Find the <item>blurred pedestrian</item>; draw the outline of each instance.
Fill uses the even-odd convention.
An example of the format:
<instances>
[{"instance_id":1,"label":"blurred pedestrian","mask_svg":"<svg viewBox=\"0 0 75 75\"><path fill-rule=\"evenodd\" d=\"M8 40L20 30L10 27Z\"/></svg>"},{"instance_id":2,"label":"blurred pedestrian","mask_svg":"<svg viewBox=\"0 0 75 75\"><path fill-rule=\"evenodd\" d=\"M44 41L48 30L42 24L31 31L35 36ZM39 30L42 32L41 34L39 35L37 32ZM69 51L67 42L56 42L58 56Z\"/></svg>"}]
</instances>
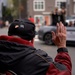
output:
<instances>
[{"instance_id":1,"label":"blurred pedestrian","mask_svg":"<svg viewBox=\"0 0 75 75\"><path fill-rule=\"evenodd\" d=\"M75 26L74 25L72 21L69 21L69 22L68 26L71 27Z\"/></svg>"},{"instance_id":2,"label":"blurred pedestrian","mask_svg":"<svg viewBox=\"0 0 75 75\"><path fill-rule=\"evenodd\" d=\"M58 22L58 8L54 8L56 9L52 12L51 16L52 18L52 25L56 25Z\"/></svg>"},{"instance_id":3,"label":"blurred pedestrian","mask_svg":"<svg viewBox=\"0 0 75 75\"><path fill-rule=\"evenodd\" d=\"M56 25L57 23L62 22L65 26L65 16L66 12L64 8L59 11L58 8L54 8L56 9L52 12L52 25Z\"/></svg>"},{"instance_id":4,"label":"blurred pedestrian","mask_svg":"<svg viewBox=\"0 0 75 75\"><path fill-rule=\"evenodd\" d=\"M2 28L4 23L3 22L3 21L0 17L0 28Z\"/></svg>"},{"instance_id":5,"label":"blurred pedestrian","mask_svg":"<svg viewBox=\"0 0 75 75\"><path fill-rule=\"evenodd\" d=\"M75 25L75 20L74 22L74 27Z\"/></svg>"},{"instance_id":6,"label":"blurred pedestrian","mask_svg":"<svg viewBox=\"0 0 75 75\"><path fill-rule=\"evenodd\" d=\"M29 20L33 23L34 23L34 18L31 16L29 16Z\"/></svg>"}]
</instances>

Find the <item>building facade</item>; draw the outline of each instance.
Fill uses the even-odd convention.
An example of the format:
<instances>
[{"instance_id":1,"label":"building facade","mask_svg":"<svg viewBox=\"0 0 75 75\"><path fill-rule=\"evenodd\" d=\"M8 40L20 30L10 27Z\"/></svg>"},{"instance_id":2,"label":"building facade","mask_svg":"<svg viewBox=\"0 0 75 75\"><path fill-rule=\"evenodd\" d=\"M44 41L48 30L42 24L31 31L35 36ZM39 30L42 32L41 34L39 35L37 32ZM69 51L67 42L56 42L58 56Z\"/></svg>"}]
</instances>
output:
<instances>
[{"instance_id":1,"label":"building facade","mask_svg":"<svg viewBox=\"0 0 75 75\"><path fill-rule=\"evenodd\" d=\"M53 5L55 4L54 0L50 1L52 0L31 0L33 1L29 0L27 2L28 6L27 4L27 10L28 16L30 16L34 17L34 20L37 25L39 19L40 24L46 23L47 25L50 24L50 16L51 10L52 12L55 6Z\"/></svg>"},{"instance_id":2,"label":"building facade","mask_svg":"<svg viewBox=\"0 0 75 75\"><path fill-rule=\"evenodd\" d=\"M5 6L7 5L7 0L0 0L0 18L2 18L2 5Z\"/></svg>"},{"instance_id":3,"label":"building facade","mask_svg":"<svg viewBox=\"0 0 75 75\"><path fill-rule=\"evenodd\" d=\"M68 16L75 15L75 0L27 0L27 13L28 17L31 16L33 17L36 24L37 24L39 20L40 24L43 24L47 23L45 24L50 25L51 21L51 16L50 16L52 12L52 10L53 12L56 7L59 9L57 10L61 10L62 8L66 9L66 16Z\"/></svg>"}]
</instances>

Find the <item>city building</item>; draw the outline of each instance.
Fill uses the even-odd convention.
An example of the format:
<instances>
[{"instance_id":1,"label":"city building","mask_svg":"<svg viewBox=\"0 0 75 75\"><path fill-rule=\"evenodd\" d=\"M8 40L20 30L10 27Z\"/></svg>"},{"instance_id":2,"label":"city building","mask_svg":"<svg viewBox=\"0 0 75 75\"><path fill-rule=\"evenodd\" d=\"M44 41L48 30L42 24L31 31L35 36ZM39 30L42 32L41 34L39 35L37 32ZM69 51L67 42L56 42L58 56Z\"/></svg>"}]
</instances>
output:
<instances>
[{"instance_id":1,"label":"city building","mask_svg":"<svg viewBox=\"0 0 75 75\"><path fill-rule=\"evenodd\" d=\"M66 16L70 16L75 14L75 0L34 0L30 1L32 0L27 0L27 12L28 16L30 16L34 17L35 23L39 22L38 21L38 18L41 24L47 23L45 24L49 25L51 23L51 19L50 14L51 16L52 11L54 11L55 7L58 7L59 10L63 9L62 8L66 9Z\"/></svg>"},{"instance_id":2,"label":"city building","mask_svg":"<svg viewBox=\"0 0 75 75\"><path fill-rule=\"evenodd\" d=\"M28 16L30 16L34 17L35 22L37 25L39 20L40 24L45 24L45 22L47 26L48 25L51 23L50 20L51 22L50 18L51 20L50 15L52 11L53 11L55 6L53 5L55 5L55 1L53 0L31 0L33 1L29 0L27 2L27 10Z\"/></svg>"},{"instance_id":3,"label":"city building","mask_svg":"<svg viewBox=\"0 0 75 75\"><path fill-rule=\"evenodd\" d=\"M7 0L0 0L0 18L2 18L2 6L6 6L7 4Z\"/></svg>"},{"instance_id":4,"label":"city building","mask_svg":"<svg viewBox=\"0 0 75 75\"><path fill-rule=\"evenodd\" d=\"M74 17L75 13L75 0L26 0L28 1L24 3L23 0L19 0L20 6L21 6L21 10L19 12L19 16L22 18L26 17L27 15L27 17L32 16L33 17L36 24L39 22L41 24L43 24L50 25L51 21L51 14L54 10L56 7L60 10L63 8L66 9L66 16L70 16L73 15ZM2 17L2 4L5 5L7 5L7 1L9 2L10 0L0 0L0 17ZM12 3L11 2L10 7L13 7Z\"/></svg>"}]
</instances>

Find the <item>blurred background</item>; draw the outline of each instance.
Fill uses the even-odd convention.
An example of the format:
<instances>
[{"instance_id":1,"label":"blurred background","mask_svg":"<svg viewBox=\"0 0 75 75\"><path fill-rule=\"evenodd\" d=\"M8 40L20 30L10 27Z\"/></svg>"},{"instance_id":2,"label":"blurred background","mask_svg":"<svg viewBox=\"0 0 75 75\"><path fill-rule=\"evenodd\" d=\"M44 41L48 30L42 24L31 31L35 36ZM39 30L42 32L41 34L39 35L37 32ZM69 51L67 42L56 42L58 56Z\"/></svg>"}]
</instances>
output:
<instances>
[{"instance_id":1,"label":"blurred background","mask_svg":"<svg viewBox=\"0 0 75 75\"><path fill-rule=\"evenodd\" d=\"M46 25L50 25L52 21L51 15L53 11L54 13L57 8L60 13L61 11L65 13L64 14L66 18L63 19L66 20L64 19L69 18L73 16L73 19L75 19L74 14L75 16L75 0L0 0L0 19L2 19L4 23L5 22L7 25L9 20L9 24L10 23L15 19L20 18L24 19L25 18L29 18L30 16L34 18L34 22L36 25L39 24L39 26L45 24L46 22Z\"/></svg>"},{"instance_id":2,"label":"blurred background","mask_svg":"<svg viewBox=\"0 0 75 75\"><path fill-rule=\"evenodd\" d=\"M71 26L73 25L72 29L74 29L74 30L70 30L69 35L70 33L69 37L73 37L75 39L75 0L0 0L0 35L5 35L5 34L7 35L9 25L11 24L13 20L18 19L26 19L24 18L30 19L34 24L35 22L36 27L36 31L38 31L41 25L42 27L44 26L48 27L49 26L55 23L53 22L56 21L56 23L61 20L65 25L67 22L68 27L69 25ZM34 40L34 44L36 48L40 48L45 51L53 58L55 58L56 54L57 54L56 49L57 51L57 47L54 45L47 45L38 39L38 35L36 35ZM73 68L72 66L72 75L75 75L75 66L74 68L75 64L75 41L74 42L74 46L68 45L67 47L69 51L70 56L71 56ZM54 13L58 13L59 15L52 16L52 14L56 14ZM60 16L59 17L55 19L56 16Z\"/></svg>"}]
</instances>

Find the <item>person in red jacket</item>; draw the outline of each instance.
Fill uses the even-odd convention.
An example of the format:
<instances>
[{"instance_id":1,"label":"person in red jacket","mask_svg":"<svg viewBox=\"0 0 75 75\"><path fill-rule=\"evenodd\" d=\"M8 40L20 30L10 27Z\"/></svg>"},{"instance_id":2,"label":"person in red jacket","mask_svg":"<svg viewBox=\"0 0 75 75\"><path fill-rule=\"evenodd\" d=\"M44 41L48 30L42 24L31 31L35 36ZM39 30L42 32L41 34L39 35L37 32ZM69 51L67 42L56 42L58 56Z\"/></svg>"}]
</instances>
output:
<instances>
[{"instance_id":1,"label":"person in red jacket","mask_svg":"<svg viewBox=\"0 0 75 75\"><path fill-rule=\"evenodd\" d=\"M33 23L34 23L34 19L31 15L29 18L29 20Z\"/></svg>"},{"instance_id":2,"label":"person in red jacket","mask_svg":"<svg viewBox=\"0 0 75 75\"><path fill-rule=\"evenodd\" d=\"M72 70L72 66L71 59L68 53L68 50L66 46L66 29L62 23L61 22L57 24L57 27L56 32L52 31L52 38L55 44L58 48L57 50L57 54L54 61L53 60L46 52L40 49L36 49L31 41L35 36L35 27L34 23L33 23L30 21L26 19L27 20L20 20L22 19L13 21L8 29L8 35L1 35L0 38L0 73L6 73L6 75L71 75Z\"/></svg>"}]
</instances>

